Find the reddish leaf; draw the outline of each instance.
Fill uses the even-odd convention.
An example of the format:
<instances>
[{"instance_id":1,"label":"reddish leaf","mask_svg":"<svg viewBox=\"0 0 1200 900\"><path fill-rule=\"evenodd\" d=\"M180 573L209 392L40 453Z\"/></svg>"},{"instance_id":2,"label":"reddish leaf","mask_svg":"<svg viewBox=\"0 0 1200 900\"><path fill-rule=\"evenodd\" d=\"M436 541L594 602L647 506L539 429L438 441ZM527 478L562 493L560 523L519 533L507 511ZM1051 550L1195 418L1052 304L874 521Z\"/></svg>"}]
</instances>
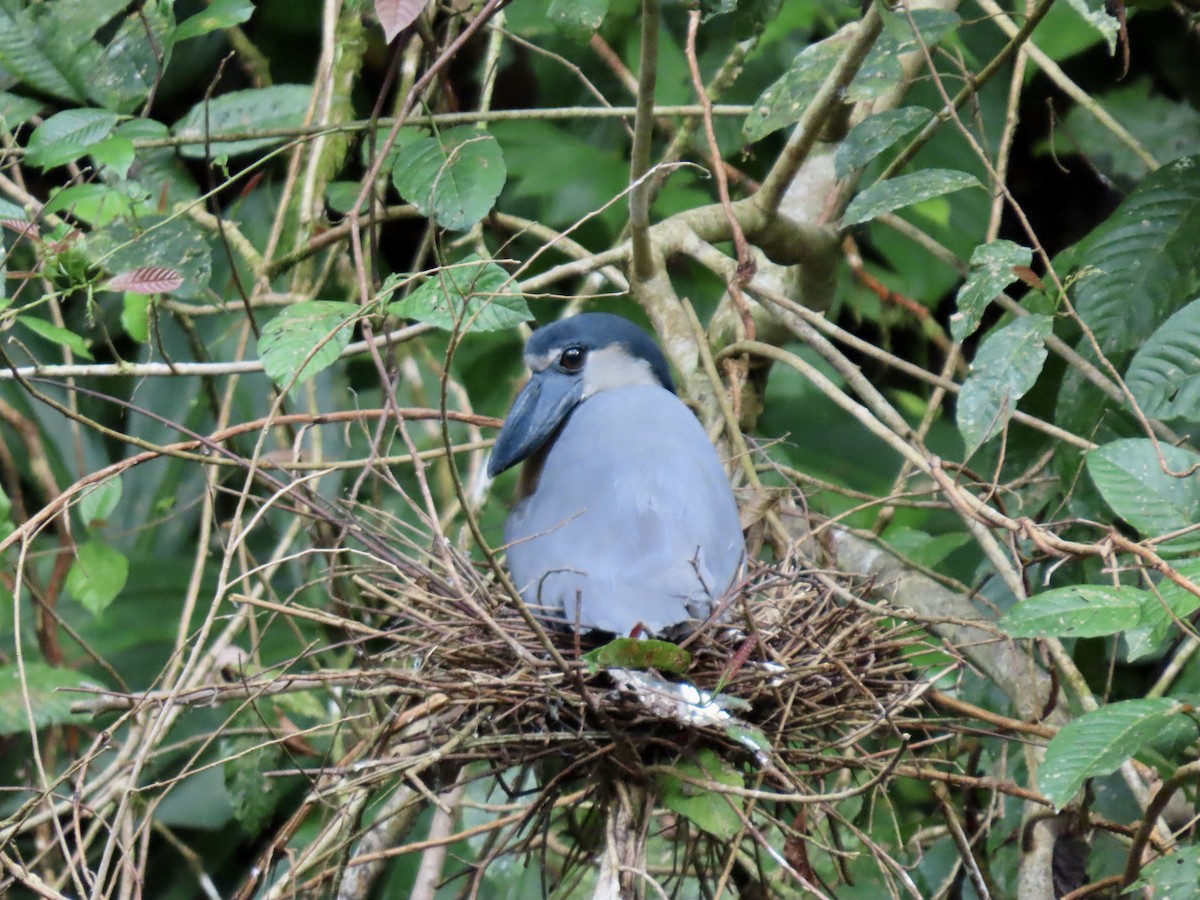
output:
<instances>
[{"instance_id":1,"label":"reddish leaf","mask_svg":"<svg viewBox=\"0 0 1200 900\"><path fill-rule=\"evenodd\" d=\"M1012 266L1012 273L1025 284L1037 290L1045 292L1046 288L1044 284L1032 269L1026 266Z\"/></svg>"},{"instance_id":2,"label":"reddish leaf","mask_svg":"<svg viewBox=\"0 0 1200 900\"><path fill-rule=\"evenodd\" d=\"M179 288L184 282L183 276L175 270L162 267L140 267L114 276L106 285L106 290L131 292L141 294L169 293Z\"/></svg>"},{"instance_id":3,"label":"reddish leaf","mask_svg":"<svg viewBox=\"0 0 1200 900\"><path fill-rule=\"evenodd\" d=\"M15 232L19 235L37 241L41 240L38 226L34 223L26 220L14 218L5 218L0 220L0 226Z\"/></svg>"},{"instance_id":4,"label":"reddish leaf","mask_svg":"<svg viewBox=\"0 0 1200 900\"><path fill-rule=\"evenodd\" d=\"M384 30L386 39L389 43L405 28L411 24L428 4L429 0L374 0L375 9L379 20Z\"/></svg>"}]
</instances>

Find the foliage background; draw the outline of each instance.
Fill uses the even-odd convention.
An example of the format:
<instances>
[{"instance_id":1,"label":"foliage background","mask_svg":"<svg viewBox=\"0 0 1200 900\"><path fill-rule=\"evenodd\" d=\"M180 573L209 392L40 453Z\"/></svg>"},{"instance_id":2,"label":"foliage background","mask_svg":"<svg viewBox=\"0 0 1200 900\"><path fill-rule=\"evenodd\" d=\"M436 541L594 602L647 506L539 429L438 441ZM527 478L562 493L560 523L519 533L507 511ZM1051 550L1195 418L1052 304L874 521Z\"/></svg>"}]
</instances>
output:
<instances>
[{"instance_id":1,"label":"foliage background","mask_svg":"<svg viewBox=\"0 0 1200 900\"><path fill-rule=\"evenodd\" d=\"M0 878L14 896L269 896L331 871L319 890L344 896L573 895L606 889L585 860L596 845L555 818L534 851L509 828L533 802L531 771L472 781L319 779L318 768L387 726L389 709L339 682L367 653L345 622L388 622L371 580L460 553L487 565L477 537L496 548L513 478L485 481L486 442L520 380L521 323L584 307L622 311L659 333L687 398L718 439L766 558L782 558L789 535L778 514L802 493L824 571L867 575L870 598L927 630L913 679L929 691L923 738L881 782L865 762L814 779L813 793L869 784L840 802L790 802L707 857L664 851L634 891L847 896L1111 896L1124 885L1183 897L1200 873L1194 827L1197 659L1200 361L1200 32L1194 3L920 3L889 9L824 0L706 0L699 5L615 0L415 3L0 1L0 636ZM729 806L710 783L713 807L677 809L697 835ZM338 867L373 844L411 847L381 865ZM758 854L747 885L718 873L740 853ZM300 672L314 681L273 695L264 686ZM704 115L689 61L718 107ZM846 756L898 746L886 735ZM331 619L293 617L293 607L327 611ZM432 730L412 759L442 746ZM252 867L283 846L267 876Z\"/></svg>"}]
</instances>

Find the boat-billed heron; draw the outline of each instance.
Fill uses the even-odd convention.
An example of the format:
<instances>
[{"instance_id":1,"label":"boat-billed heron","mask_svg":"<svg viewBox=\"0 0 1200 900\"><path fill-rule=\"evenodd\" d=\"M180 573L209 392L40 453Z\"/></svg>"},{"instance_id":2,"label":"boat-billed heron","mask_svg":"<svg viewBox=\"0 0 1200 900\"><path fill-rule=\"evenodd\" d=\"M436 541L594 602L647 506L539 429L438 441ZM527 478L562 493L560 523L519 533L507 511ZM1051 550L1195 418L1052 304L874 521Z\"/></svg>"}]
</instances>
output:
<instances>
[{"instance_id":1,"label":"boat-billed heron","mask_svg":"<svg viewBox=\"0 0 1200 900\"><path fill-rule=\"evenodd\" d=\"M505 531L509 571L524 600L543 616L571 627L627 635L639 628L654 635L690 619L705 619L736 578L744 553L744 543L731 487L716 452L697 418L676 395L665 357L650 335L631 322L613 314L585 313L539 328L528 341L523 355L533 375L512 406L496 442L487 470L493 476L524 460L517 502L507 520Z\"/></svg>"}]
</instances>

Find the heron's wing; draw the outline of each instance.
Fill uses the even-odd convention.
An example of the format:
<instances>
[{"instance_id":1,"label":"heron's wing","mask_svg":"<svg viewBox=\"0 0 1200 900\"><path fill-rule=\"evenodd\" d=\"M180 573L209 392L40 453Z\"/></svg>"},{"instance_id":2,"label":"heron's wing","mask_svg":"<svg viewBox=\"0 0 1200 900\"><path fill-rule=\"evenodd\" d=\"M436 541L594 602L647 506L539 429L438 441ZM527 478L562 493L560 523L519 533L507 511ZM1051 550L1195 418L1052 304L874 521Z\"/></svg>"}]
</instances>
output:
<instances>
[{"instance_id":1,"label":"heron's wing","mask_svg":"<svg viewBox=\"0 0 1200 900\"><path fill-rule=\"evenodd\" d=\"M506 529L510 570L527 600L562 609L567 620L620 633L640 622L655 631L707 611L712 599L721 595L735 576L744 550L736 506L716 453L693 414L671 393L655 387L633 386L600 393L577 406L547 456L537 490L514 510Z\"/></svg>"}]
</instances>

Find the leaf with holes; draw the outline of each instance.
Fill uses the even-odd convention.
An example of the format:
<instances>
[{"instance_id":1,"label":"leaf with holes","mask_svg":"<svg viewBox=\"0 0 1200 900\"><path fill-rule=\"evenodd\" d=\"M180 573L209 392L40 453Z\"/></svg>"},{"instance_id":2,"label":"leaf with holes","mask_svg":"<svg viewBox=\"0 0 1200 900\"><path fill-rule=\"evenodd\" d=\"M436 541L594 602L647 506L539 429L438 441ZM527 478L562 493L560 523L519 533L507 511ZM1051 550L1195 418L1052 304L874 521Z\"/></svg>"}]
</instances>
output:
<instances>
[{"instance_id":1,"label":"leaf with holes","mask_svg":"<svg viewBox=\"0 0 1200 900\"><path fill-rule=\"evenodd\" d=\"M926 123L932 116L930 110L920 107L905 107L900 109L887 110L871 115L859 122L849 133L839 147L835 159L835 173L838 178L845 178L853 171L863 166L901 139Z\"/></svg>"},{"instance_id":2,"label":"leaf with holes","mask_svg":"<svg viewBox=\"0 0 1200 900\"><path fill-rule=\"evenodd\" d=\"M115 275L104 286L105 290L129 292L143 294L171 293L180 287L184 280L182 275L173 269L162 267L142 267Z\"/></svg>"},{"instance_id":3,"label":"leaf with holes","mask_svg":"<svg viewBox=\"0 0 1200 900\"><path fill-rule=\"evenodd\" d=\"M259 355L266 373L282 388L290 390L317 374L337 360L341 352L349 343L358 306L352 303L329 301L309 301L287 307L264 326L258 344Z\"/></svg>"},{"instance_id":4,"label":"leaf with holes","mask_svg":"<svg viewBox=\"0 0 1200 900\"><path fill-rule=\"evenodd\" d=\"M946 169L930 169L894 178L872 185L853 199L846 209L843 224L848 226L868 221L882 214L904 207L970 187L983 187L978 179L969 173Z\"/></svg>"},{"instance_id":5,"label":"leaf with holes","mask_svg":"<svg viewBox=\"0 0 1200 900\"><path fill-rule=\"evenodd\" d=\"M583 658L591 672L604 668L652 669L679 674L686 672L691 660L691 653L672 643L653 639L643 640L625 637L619 637L608 643L585 654Z\"/></svg>"},{"instance_id":6,"label":"leaf with holes","mask_svg":"<svg viewBox=\"0 0 1200 900\"><path fill-rule=\"evenodd\" d=\"M999 627L1013 638L1065 637L1095 637L1121 633L1137 624L1146 605L1157 602L1150 593L1130 586L1076 585L1046 591L1025 599L1000 620Z\"/></svg>"},{"instance_id":7,"label":"leaf with holes","mask_svg":"<svg viewBox=\"0 0 1200 900\"><path fill-rule=\"evenodd\" d=\"M490 211L506 180L506 167L499 144L491 135L469 126L459 126L407 145L397 158L392 170L392 178L399 193L419 209L422 214L434 219L444 228L455 231L466 230L479 221Z\"/></svg>"},{"instance_id":8,"label":"leaf with holes","mask_svg":"<svg viewBox=\"0 0 1200 900\"><path fill-rule=\"evenodd\" d=\"M1117 440L1088 452L1086 462L1089 474L1105 500L1115 513L1139 531L1145 538L1153 538L1191 527L1200 519L1200 477L1195 469L1200 465L1200 455L1191 450L1158 443L1142 437ZM1200 548L1200 536L1192 533L1158 545L1159 552L1172 555Z\"/></svg>"},{"instance_id":9,"label":"leaf with holes","mask_svg":"<svg viewBox=\"0 0 1200 900\"><path fill-rule=\"evenodd\" d=\"M1126 373L1127 386L1147 416L1154 418L1200 420L1200 298L1193 300L1166 320L1136 353Z\"/></svg>"},{"instance_id":10,"label":"leaf with holes","mask_svg":"<svg viewBox=\"0 0 1200 900\"><path fill-rule=\"evenodd\" d=\"M1182 705L1176 700L1165 698L1151 698L1113 703L1088 713L1064 726L1048 744L1043 762L1037 773L1038 786L1056 810L1061 809L1073 798L1088 778L1111 774L1127 760L1150 745L1158 734L1181 713Z\"/></svg>"},{"instance_id":11,"label":"leaf with holes","mask_svg":"<svg viewBox=\"0 0 1200 900\"><path fill-rule=\"evenodd\" d=\"M95 615L102 613L119 594L124 587L128 576L128 561L125 556L115 549L97 540L92 540L77 547L76 557L67 574L66 588L73 598Z\"/></svg>"},{"instance_id":12,"label":"leaf with holes","mask_svg":"<svg viewBox=\"0 0 1200 900\"><path fill-rule=\"evenodd\" d=\"M962 341L978 328L987 305L1000 293L1020 278L1014 270L1018 267L1027 267L1032 259L1032 250L1006 240L997 240L977 247L972 253L968 278L960 289L956 300L958 311L951 316L950 323L952 335L956 341Z\"/></svg>"},{"instance_id":13,"label":"leaf with holes","mask_svg":"<svg viewBox=\"0 0 1200 900\"><path fill-rule=\"evenodd\" d=\"M1073 291L1077 312L1093 330L1105 351L1140 348L1169 316L1200 294L1200 243L1195 239L1200 230L1200 156L1182 158L1147 175L1122 202L1115 212L1072 251L1081 265Z\"/></svg>"},{"instance_id":14,"label":"leaf with holes","mask_svg":"<svg viewBox=\"0 0 1200 900\"><path fill-rule=\"evenodd\" d=\"M681 776L659 775L659 791L665 806L691 820L698 828L723 840L732 839L742 829L742 817L733 805L741 806L743 802L741 798L695 784L695 780L742 789L745 783L743 776L710 748L703 748L696 755L696 761L684 759L677 762L673 768Z\"/></svg>"},{"instance_id":15,"label":"leaf with holes","mask_svg":"<svg viewBox=\"0 0 1200 900\"><path fill-rule=\"evenodd\" d=\"M1052 332L1053 319L1049 316L1032 315L1021 317L990 333L979 347L970 372L961 389L956 404L956 421L967 447L968 456L1006 426L1020 398L1033 386L1040 374L1047 355L1045 340Z\"/></svg>"},{"instance_id":16,"label":"leaf with holes","mask_svg":"<svg viewBox=\"0 0 1200 900\"><path fill-rule=\"evenodd\" d=\"M509 275L496 264L472 254L459 263L444 267L406 297L388 304L386 309L389 314L429 324L447 330L481 331L486 332L506 330L534 318L524 299L517 291ZM385 283L381 297L386 297L401 279L394 276Z\"/></svg>"},{"instance_id":17,"label":"leaf with holes","mask_svg":"<svg viewBox=\"0 0 1200 900\"><path fill-rule=\"evenodd\" d=\"M428 4L430 0L373 0L376 14L384 31L386 40L390 43L399 33L412 24Z\"/></svg>"}]
</instances>

